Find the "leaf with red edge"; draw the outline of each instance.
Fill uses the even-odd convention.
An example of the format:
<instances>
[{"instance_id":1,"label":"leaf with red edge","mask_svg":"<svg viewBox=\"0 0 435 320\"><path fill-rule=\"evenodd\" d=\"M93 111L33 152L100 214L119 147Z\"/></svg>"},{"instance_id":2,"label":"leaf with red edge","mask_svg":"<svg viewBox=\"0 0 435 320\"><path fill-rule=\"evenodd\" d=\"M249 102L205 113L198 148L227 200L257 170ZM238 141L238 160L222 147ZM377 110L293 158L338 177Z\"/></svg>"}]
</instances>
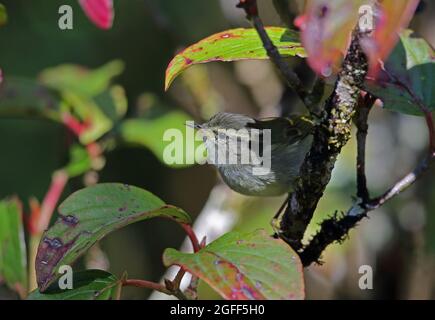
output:
<instances>
[{"instance_id":1,"label":"leaf with red edge","mask_svg":"<svg viewBox=\"0 0 435 320\"><path fill-rule=\"evenodd\" d=\"M295 24L302 29L302 42L308 54L308 61L312 69L320 75L327 76L340 70L342 59L348 48L351 32L358 25L361 16L361 22L365 22L368 14L372 13L374 31L362 40L362 45L369 57L370 63L370 76L375 75L379 59L386 59L399 39L396 34L408 25L417 6L419 0L385 0L381 1L365 0L338 0L334 1L320 0L308 0L304 14L296 19ZM372 10L366 11L363 6L369 6Z\"/></svg>"},{"instance_id":2,"label":"leaf with red edge","mask_svg":"<svg viewBox=\"0 0 435 320\"><path fill-rule=\"evenodd\" d=\"M166 71L165 90L167 90L173 81L178 75L191 66L197 64L215 61L233 61L247 59L268 59L268 56L258 35L255 29L249 29L239 28L218 33L206 38L187 48L175 56L168 66ZM306 57L305 51L299 41L299 36L297 32L285 28L275 27L266 27L266 30L272 41L278 49L281 55L286 57L293 56Z\"/></svg>"},{"instance_id":3,"label":"leaf with red edge","mask_svg":"<svg viewBox=\"0 0 435 320\"><path fill-rule=\"evenodd\" d=\"M348 47L350 35L358 20L358 9L360 6L372 2L367 0L337 0L333 1L323 0L308 0L305 9L304 14L296 19L295 23L302 31L302 43L308 54L308 63L315 72L323 76L328 76L333 73L337 73L340 68L343 57Z\"/></svg>"},{"instance_id":4,"label":"leaf with red edge","mask_svg":"<svg viewBox=\"0 0 435 320\"><path fill-rule=\"evenodd\" d=\"M88 18L98 27L106 30L112 27L114 17L113 2L112 0L78 0Z\"/></svg>"},{"instance_id":5,"label":"leaf with red edge","mask_svg":"<svg viewBox=\"0 0 435 320\"><path fill-rule=\"evenodd\" d=\"M369 58L370 65L369 74L368 72L369 77L376 77L380 69L379 60L384 61L389 55L398 41L399 39L399 34L409 23L418 5L419 0L385 0L380 2L375 6L374 21L374 25L375 27L372 35L363 39L362 41L362 45Z\"/></svg>"},{"instance_id":6,"label":"leaf with red edge","mask_svg":"<svg viewBox=\"0 0 435 320\"><path fill-rule=\"evenodd\" d=\"M180 252L174 249L165 250L163 258L165 266L177 265L206 282L224 298L234 300L295 299L303 299L305 295L304 290L303 268L298 256L284 241L270 237L263 229L250 233L229 232L196 253L192 254Z\"/></svg>"}]
</instances>

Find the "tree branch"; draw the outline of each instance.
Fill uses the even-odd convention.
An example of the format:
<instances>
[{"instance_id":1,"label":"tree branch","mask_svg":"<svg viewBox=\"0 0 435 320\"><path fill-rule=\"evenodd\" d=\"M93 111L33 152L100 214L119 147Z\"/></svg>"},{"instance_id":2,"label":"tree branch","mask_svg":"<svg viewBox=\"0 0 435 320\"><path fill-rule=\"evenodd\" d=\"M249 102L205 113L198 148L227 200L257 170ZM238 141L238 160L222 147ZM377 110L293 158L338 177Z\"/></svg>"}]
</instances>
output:
<instances>
[{"instance_id":1,"label":"tree branch","mask_svg":"<svg viewBox=\"0 0 435 320\"><path fill-rule=\"evenodd\" d=\"M366 57L359 44L359 32L355 31L352 37L351 44L344 62L333 92L326 102L320 124L316 126L313 136L313 144L300 169L300 178L295 184L294 191L290 193L290 197L284 214L273 225L279 225L278 235L287 242L296 250L302 249L301 241L307 226L309 223L329 181L337 158L342 148L350 138L351 121L354 114L362 86L368 67Z\"/></svg>"}]
</instances>

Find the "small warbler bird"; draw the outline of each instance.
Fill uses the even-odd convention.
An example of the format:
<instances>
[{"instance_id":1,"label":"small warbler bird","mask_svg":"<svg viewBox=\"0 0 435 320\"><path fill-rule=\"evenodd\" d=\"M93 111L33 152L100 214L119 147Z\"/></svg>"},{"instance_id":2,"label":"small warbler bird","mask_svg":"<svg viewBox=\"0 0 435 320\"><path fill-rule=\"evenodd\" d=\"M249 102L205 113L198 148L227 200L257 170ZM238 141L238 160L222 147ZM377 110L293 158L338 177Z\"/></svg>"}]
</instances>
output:
<instances>
[{"instance_id":1,"label":"small warbler bird","mask_svg":"<svg viewBox=\"0 0 435 320\"><path fill-rule=\"evenodd\" d=\"M201 129L205 132L203 140L207 149L207 156L209 161L216 166L224 182L233 190L244 195L257 196L278 196L292 191L295 180L299 174L300 167L312 143L312 131L315 124L309 119L302 116L293 116L286 118L270 118L258 120L242 115L222 112L215 115L207 122L201 125L195 124L195 128ZM241 161L246 158L248 153L254 156L257 161ZM231 141L240 143L232 145ZM225 161L219 161L219 156ZM241 147L244 142L245 149ZM227 161L232 157L233 161ZM265 158L268 154L270 159Z\"/></svg>"}]
</instances>

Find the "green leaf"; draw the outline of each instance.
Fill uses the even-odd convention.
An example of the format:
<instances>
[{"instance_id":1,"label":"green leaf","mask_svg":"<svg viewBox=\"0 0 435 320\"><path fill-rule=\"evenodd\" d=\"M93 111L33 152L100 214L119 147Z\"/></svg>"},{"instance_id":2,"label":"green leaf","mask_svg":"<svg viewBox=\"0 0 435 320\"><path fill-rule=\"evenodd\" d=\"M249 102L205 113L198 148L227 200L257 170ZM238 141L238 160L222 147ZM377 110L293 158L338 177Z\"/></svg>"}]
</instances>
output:
<instances>
[{"instance_id":1,"label":"green leaf","mask_svg":"<svg viewBox=\"0 0 435 320\"><path fill-rule=\"evenodd\" d=\"M59 91L70 91L78 95L89 97L94 97L107 89L112 79L123 72L124 66L121 61L115 60L95 70L90 70L77 65L67 64L47 69L40 74L40 79L43 84Z\"/></svg>"},{"instance_id":2,"label":"green leaf","mask_svg":"<svg viewBox=\"0 0 435 320\"><path fill-rule=\"evenodd\" d=\"M70 265L93 245L111 232L133 223L155 217L166 217L185 224L192 223L189 215L182 210L165 204L162 200L145 190L132 186L114 183L96 185L76 192L66 199L59 207L59 218L49 230L45 232L39 245L36 260L36 271L38 287L42 293L58 278L57 270L62 265Z\"/></svg>"},{"instance_id":3,"label":"green leaf","mask_svg":"<svg viewBox=\"0 0 435 320\"><path fill-rule=\"evenodd\" d=\"M27 290L27 271L26 244L25 244L22 218L21 203L16 199L0 201L0 278L3 278L7 285L12 289L16 291L20 294L21 298L25 297Z\"/></svg>"},{"instance_id":4,"label":"green leaf","mask_svg":"<svg viewBox=\"0 0 435 320\"><path fill-rule=\"evenodd\" d=\"M113 275L107 272L100 270L87 270L73 273L73 289L60 289L57 283L54 283L46 292L42 293L37 289L30 293L27 299L30 300L110 300L116 298L118 287L120 284L118 279Z\"/></svg>"},{"instance_id":5,"label":"green leaf","mask_svg":"<svg viewBox=\"0 0 435 320\"><path fill-rule=\"evenodd\" d=\"M167 90L175 78L182 72L192 65L214 61L232 61L246 59L268 59L267 54L255 29L249 29L239 28L226 31L212 35L189 47L174 57L167 68L166 72L165 89ZM298 33L289 29L277 27L267 27L266 30L272 41L278 49L281 55L285 57L292 56L306 57L305 51L300 43Z\"/></svg>"},{"instance_id":6,"label":"green leaf","mask_svg":"<svg viewBox=\"0 0 435 320\"><path fill-rule=\"evenodd\" d=\"M39 117L49 118L56 121L60 121L59 111L60 109L60 97L46 87L34 81L21 78L7 77L0 87L0 117L22 116Z\"/></svg>"},{"instance_id":7,"label":"green leaf","mask_svg":"<svg viewBox=\"0 0 435 320\"><path fill-rule=\"evenodd\" d=\"M113 128L113 122L109 119L92 98L89 98L85 96L76 94L71 91L65 91L63 94L64 101L72 108L73 112L78 115L81 120L87 124L86 130L81 133L79 139L82 144L88 144L95 141Z\"/></svg>"},{"instance_id":8,"label":"green leaf","mask_svg":"<svg viewBox=\"0 0 435 320\"><path fill-rule=\"evenodd\" d=\"M98 139L113 128L114 123L126 114L127 108L127 102L123 88L119 86L113 86L109 87L112 78L122 73L124 67L122 61L113 61L95 70L90 70L80 66L67 64L51 68L44 71L40 74L40 81L45 85L60 92L66 107L71 109L70 113L77 115L81 121L87 125L85 130L81 133L79 139L82 144L88 144Z\"/></svg>"},{"instance_id":9,"label":"green leaf","mask_svg":"<svg viewBox=\"0 0 435 320\"><path fill-rule=\"evenodd\" d=\"M43 71L40 75L40 82L50 88L59 91L66 106L70 108L72 113L77 115L81 121L87 124L86 128L80 135L79 139L82 144L88 144L98 139L113 128L113 123L124 115L127 109L127 103L124 91L121 87L117 86L109 87L112 78L122 73L124 66L122 62L115 60L95 70L90 70L80 66L68 64L55 67Z\"/></svg>"},{"instance_id":10,"label":"green leaf","mask_svg":"<svg viewBox=\"0 0 435 320\"><path fill-rule=\"evenodd\" d=\"M226 299L238 300L289 299L304 299L304 285L302 265L297 254L285 243L281 240L272 238L263 230L258 230L252 233L245 233L231 232L214 241L198 252L194 254L183 253L173 249L165 250L163 258L165 266L177 265L203 280Z\"/></svg>"},{"instance_id":11,"label":"green leaf","mask_svg":"<svg viewBox=\"0 0 435 320\"><path fill-rule=\"evenodd\" d=\"M114 85L107 90L95 97L95 102L103 112L110 120L114 122L122 118L126 114L128 105L126 96L124 88L118 85Z\"/></svg>"},{"instance_id":12,"label":"green leaf","mask_svg":"<svg viewBox=\"0 0 435 320\"><path fill-rule=\"evenodd\" d=\"M70 149L70 160L65 169L68 174L70 178L82 175L88 171L92 168L92 162L88 152L85 148L78 144L74 144Z\"/></svg>"},{"instance_id":13,"label":"green leaf","mask_svg":"<svg viewBox=\"0 0 435 320\"><path fill-rule=\"evenodd\" d=\"M120 129L122 138L128 143L141 145L151 150L156 157L163 163L171 167L179 168L188 166L194 164L196 146L197 147L203 142L196 141L193 149L185 147L186 137L186 121L192 121L190 117L183 112L173 111L153 119L133 119L124 121L121 125ZM171 145L175 146L179 151L183 155L177 163L168 163L164 158L165 149ZM170 133L168 130L174 130L174 136L166 141L163 140L165 132ZM175 136L175 130L179 133L178 140ZM188 141L194 141L194 136L193 138ZM188 162L189 157L192 161Z\"/></svg>"},{"instance_id":14,"label":"green leaf","mask_svg":"<svg viewBox=\"0 0 435 320\"><path fill-rule=\"evenodd\" d=\"M435 111L435 67L432 48L424 39L411 37L412 30L405 30L400 37L400 41L380 72L376 84L372 83L366 83L367 90L382 100L385 108L407 114L414 115L424 115L423 109L430 111Z\"/></svg>"}]
</instances>

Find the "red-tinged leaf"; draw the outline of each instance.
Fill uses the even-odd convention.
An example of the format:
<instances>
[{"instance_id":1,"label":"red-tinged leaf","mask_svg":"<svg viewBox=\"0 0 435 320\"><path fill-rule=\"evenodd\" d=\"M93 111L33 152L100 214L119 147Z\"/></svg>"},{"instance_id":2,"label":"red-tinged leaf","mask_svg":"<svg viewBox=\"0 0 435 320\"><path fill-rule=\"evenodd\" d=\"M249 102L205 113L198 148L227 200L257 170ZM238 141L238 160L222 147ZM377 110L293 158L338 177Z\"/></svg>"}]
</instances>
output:
<instances>
[{"instance_id":1,"label":"red-tinged leaf","mask_svg":"<svg viewBox=\"0 0 435 320\"><path fill-rule=\"evenodd\" d=\"M376 77L380 69L379 60L383 61L387 59L399 39L399 34L403 29L407 27L418 5L419 0L385 0L380 2L375 6L374 23L375 27L373 33L370 37L365 37L362 41L362 45L369 58L370 66L368 77Z\"/></svg>"},{"instance_id":2,"label":"red-tinged leaf","mask_svg":"<svg viewBox=\"0 0 435 320\"><path fill-rule=\"evenodd\" d=\"M302 265L297 254L286 244L282 240L272 238L263 230L258 230L252 233L245 233L231 232L221 237L194 254L183 253L173 249L165 250L163 258L165 266L177 265L206 282L224 298L234 300L294 299L304 299L304 283Z\"/></svg>"},{"instance_id":3,"label":"red-tinged leaf","mask_svg":"<svg viewBox=\"0 0 435 320\"><path fill-rule=\"evenodd\" d=\"M247 59L268 59L267 54L255 29L249 29L239 28L218 33L206 38L195 44L187 48L175 56L168 66L166 72L165 89L167 90L175 78L190 66L197 64L215 61L233 61ZM267 27L266 29L272 41L278 49L282 56L295 56L304 57L306 56L304 48L300 45L298 33L289 29L277 27Z\"/></svg>"},{"instance_id":4,"label":"red-tinged leaf","mask_svg":"<svg viewBox=\"0 0 435 320\"><path fill-rule=\"evenodd\" d=\"M302 31L302 43L308 55L308 63L315 72L323 76L328 76L333 73L337 73L340 68L343 57L348 47L351 33L358 21L358 10L360 6L369 3L369 0L336 0L332 1L324 0L308 0L303 15L297 18L295 22Z\"/></svg>"},{"instance_id":5,"label":"red-tinged leaf","mask_svg":"<svg viewBox=\"0 0 435 320\"><path fill-rule=\"evenodd\" d=\"M296 19L295 24L302 29L302 42L308 54L308 61L313 70L322 76L327 76L340 70L342 59L346 52L348 47L351 33L360 21L364 22L366 16L372 14L373 22L373 32L362 40L362 45L369 57L370 63L370 71L369 75L374 76L379 68L378 61L386 59L398 40L398 33L408 25L418 4L419 0L385 0L381 1L365 0L338 0L334 1L320 0L308 0L304 14ZM365 10L368 6L372 10Z\"/></svg>"},{"instance_id":6,"label":"red-tinged leaf","mask_svg":"<svg viewBox=\"0 0 435 320\"><path fill-rule=\"evenodd\" d=\"M113 2L112 0L79 0L79 2L89 19L98 27L102 29L110 29L112 26L114 17Z\"/></svg>"}]
</instances>

